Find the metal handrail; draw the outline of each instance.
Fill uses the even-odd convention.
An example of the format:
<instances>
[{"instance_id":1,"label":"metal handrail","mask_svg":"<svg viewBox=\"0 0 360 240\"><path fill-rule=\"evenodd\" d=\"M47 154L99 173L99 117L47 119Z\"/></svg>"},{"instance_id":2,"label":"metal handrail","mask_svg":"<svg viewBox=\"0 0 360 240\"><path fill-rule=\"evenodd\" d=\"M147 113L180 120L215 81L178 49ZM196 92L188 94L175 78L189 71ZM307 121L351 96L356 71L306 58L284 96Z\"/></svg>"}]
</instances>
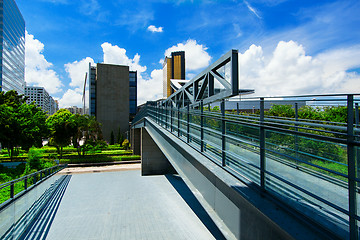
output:
<instances>
[{"instance_id":1,"label":"metal handrail","mask_svg":"<svg viewBox=\"0 0 360 240\"><path fill-rule=\"evenodd\" d=\"M68 165L65 164L60 164L62 165L58 165L38 171L27 175L10 181L2 184L0 186L0 191L5 188L10 187L9 197L7 200L0 204L0 209L5 205L9 204L9 200L11 200L15 199L17 195L20 195L31 188L59 171L63 169ZM23 181L24 183L24 189L15 195L15 184ZM29 188L28 184L30 179L34 180L32 184Z\"/></svg>"},{"instance_id":2,"label":"metal handrail","mask_svg":"<svg viewBox=\"0 0 360 240\"><path fill-rule=\"evenodd\" d=\"M206 155L204 142L210 143L212 147L217 150L214 152L217 158L216 163L225 168L227 167L225 158L226 154L233 155L225 149L225 142L231 140L236 141L237 137L228 134L228 129L226 129L226 124L230 123L236 126L247 126L253 128L257 131L257 144L249 143L254 147L258 148L257 150L260 157L260 188L265 190L266 182L266 176L271 176L311 197L349 216L349 234L352 240L358 234L357 221L360 217L356 211L356 194L360 180L354 172L356 168L355 159L359 157L353 149L360 146L359 132L360 134L358 103L355 104L355 121L353 121L353 110L347 109L348 114L347 123L342 123L325 121L294 118L273 117L264 115L264 98L260 98L260 115L225 114L223 102L220 107L221 112L207 111L202 111L203 105L201 104L195 108L178 108L171 106L166 107L160 104L155 104L147 106L145 111L140 118L149 117L156 121L158 124ZM336 205L336 203L310 192L302 187L288 181L281 175L277 175L268 171L265 167L265 151L271 154L276 154L290 160L293 164L300 163L304 165L299 165L299 169L304 169L308 166L340 176L347 180L341 184L348 187L349 201L345 209ZM320 155L319 156L293 149L294 153L305 155L310 158L315 157L315 159L330 161L348 167L348 172L345 174L335 170L300 159L296 156L290 153L278 151L275 149L265 147L266 136L265 131L289 135L295 138L300 137L311 139L315 141L319 140L331 144L341 144L347 147L347 160L346 164ZM360 94L341 94L337 95L322 95L319 97L331 97L345 96L346 98L332 100L337 102L347 100L346 104L353 104L360 99L354 99L354 96L360 96ZM216 134L222 142L220 145L204 139L204 132ZM204 119L212 119L217 121L216 125L218 129L204 126ZM299 97L309 97L314 95L298 96ZM190 128L195 129L195 132L190 132ZM189 142L189 138L192 139L193 143ZM305 101L313 101L313 99L308 99ZM327 99L328 102L333 99Z\"/></svg>"}]
</instances>

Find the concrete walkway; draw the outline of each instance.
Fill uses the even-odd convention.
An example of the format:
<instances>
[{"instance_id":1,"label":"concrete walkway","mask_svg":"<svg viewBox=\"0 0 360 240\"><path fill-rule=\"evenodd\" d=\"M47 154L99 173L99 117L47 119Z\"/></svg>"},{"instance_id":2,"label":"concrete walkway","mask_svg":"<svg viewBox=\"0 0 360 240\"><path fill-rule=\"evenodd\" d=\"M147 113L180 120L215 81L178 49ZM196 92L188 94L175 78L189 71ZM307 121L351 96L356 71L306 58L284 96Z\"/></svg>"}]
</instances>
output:
<instances>
[{"instance_id":1,"label":"concrete walkway","mask_svg":"<svg viewBox=\"0 0 360 240\"><path fill-rule=\"evenodd\" d=\"M116 166L116 170L124 170L126 171L105 172L110 168L67 169L61 173L71 172L76 173L92 172L84 174L73 174L68 185L56 210L46 209L44 211L52 211L54 216L52 220L47 223L48 229L43 233L42 239L123 239L215 239L224 238L206 213L191 195L181 178L173 175L150 176L142 177L139 170L133 165L136 170L129 170L124 166ZM192 208L196 211L197 215L193 212Z\"/></svg>"}]
</instances>

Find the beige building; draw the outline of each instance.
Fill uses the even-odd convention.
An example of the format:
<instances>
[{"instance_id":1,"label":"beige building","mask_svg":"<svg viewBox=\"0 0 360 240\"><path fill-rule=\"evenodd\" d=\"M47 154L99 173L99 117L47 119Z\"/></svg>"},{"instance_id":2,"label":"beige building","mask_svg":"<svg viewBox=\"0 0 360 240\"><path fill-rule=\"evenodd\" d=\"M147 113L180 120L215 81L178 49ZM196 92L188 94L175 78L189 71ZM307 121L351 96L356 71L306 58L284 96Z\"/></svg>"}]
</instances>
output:
<instances>
[{"instance_id":1,"label":"beige building","mask_svg":"<svg viewBox=\"0 0 360 240\"><path fill-rule=\"evenodd\" d=\"M185 80L185 53L184 51L181 51L177 52L173 52L171 53L171 57L165 57L165 59L163 65L163 97L168 98L174 91L171 86L171 81L172 79L181 80Z\"/></svg>"}]
</instances>

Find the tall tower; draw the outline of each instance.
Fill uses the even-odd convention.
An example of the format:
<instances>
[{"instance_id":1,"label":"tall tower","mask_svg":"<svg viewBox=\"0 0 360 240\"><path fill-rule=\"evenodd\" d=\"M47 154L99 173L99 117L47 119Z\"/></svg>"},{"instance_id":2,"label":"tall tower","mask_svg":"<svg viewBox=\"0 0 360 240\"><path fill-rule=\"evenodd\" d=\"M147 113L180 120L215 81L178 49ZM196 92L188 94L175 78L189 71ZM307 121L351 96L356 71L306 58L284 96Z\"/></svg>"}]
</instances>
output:
<instances>
[{"instance_id":1,"label":"tall tower","mask_svg":"<svg viewBox=\"0 0 360 240\"><path fill-rule=\"evenodd\" d=\"M167 98L168 97L173 93L173 89L171 88L171 84L170 80L173 79L181 80L185 80L185 52L183 51L179 51L177 52L173 52L171 53L171 57L165 57L165 59L163 65L163 96Z\"/></svg>"},{"instance_id":2,"label":"tall tower","mask_svg":"<svg viewBox=\"0 0 360 240\"><path fill-rule=\"evenodd\" d=\"M0 0L0 50L1 54L0 59L0 91L16 90L20 95L25 93L25 53L25 22L22 15L17 6L16 2L13 0Z\"/></svg>"}]
</instances>

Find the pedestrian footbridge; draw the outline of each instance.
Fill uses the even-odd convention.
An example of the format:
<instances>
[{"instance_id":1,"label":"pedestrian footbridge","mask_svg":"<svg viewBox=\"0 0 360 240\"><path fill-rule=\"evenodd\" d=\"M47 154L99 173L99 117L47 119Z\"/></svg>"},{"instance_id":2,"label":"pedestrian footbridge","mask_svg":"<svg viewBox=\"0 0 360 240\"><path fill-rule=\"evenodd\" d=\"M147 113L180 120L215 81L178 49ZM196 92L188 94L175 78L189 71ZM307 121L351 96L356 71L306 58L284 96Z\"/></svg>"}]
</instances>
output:
<instances>
[{"instance_id":1,"label":"pedestrian footbridge","mask_svg":"<svg viewBox=\"0 0 360 240\"><path fill-rule=\"evenodd\" d=\"M359 190L358 185L357 168L359 140L358 118L358 106L348 109L348 122L344 124L327 122L303 120L297 118L271 117L264 114L264 103L272 99L259 99L260 110L258 114L239 114L239 111L225 111L226 102L222 99L219 111L210 110L201 103L184 107L167 105L162 102L152 102L147 105L133 122L131 131L133 150L142 156L142 175L153 175L177 172L202 204L217 225L229 239L358 239L358 227L359 213L357 207ZM354 106L354 95L336 97L337 102L344 101L350 106ZM313 101L313 97L303 97L303 101Z\"/></svg>"}]
</instances>

